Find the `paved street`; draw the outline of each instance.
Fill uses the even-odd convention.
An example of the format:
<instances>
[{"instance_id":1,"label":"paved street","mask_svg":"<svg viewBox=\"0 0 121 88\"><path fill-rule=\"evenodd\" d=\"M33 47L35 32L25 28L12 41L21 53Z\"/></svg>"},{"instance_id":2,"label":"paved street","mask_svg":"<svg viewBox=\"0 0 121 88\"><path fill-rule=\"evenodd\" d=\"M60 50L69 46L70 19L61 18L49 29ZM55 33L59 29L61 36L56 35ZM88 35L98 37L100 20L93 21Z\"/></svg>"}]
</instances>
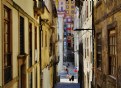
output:
<instances>
[{"instance_id":1,"label":"paved street","mask_svg":"<svg viewBox=\"0 0 121 88\"><path fill-rule=\"evenodd\" d=\"M58 83L55 88L80 88L80 84L78 83Z\"/></svg>"}]
</instances>

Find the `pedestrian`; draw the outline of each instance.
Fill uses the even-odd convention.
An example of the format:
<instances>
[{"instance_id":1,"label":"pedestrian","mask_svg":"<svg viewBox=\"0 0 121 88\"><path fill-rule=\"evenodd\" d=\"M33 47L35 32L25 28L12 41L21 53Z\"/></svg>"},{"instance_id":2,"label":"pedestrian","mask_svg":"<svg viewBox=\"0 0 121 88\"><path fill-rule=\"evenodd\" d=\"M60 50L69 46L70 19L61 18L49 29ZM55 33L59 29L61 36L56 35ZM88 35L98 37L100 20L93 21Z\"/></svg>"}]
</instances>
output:
<instances>
[{"instance_id":1,"label":"pedestrian","mask_svg":"<svg viewBox=\"0 0 121 88\"><path fill-rule=\"evenodd\" d=\"M72 75L71 78L72 81L74 81L74 75Z\"/></svg>"},{"instance_id":2,"label":"pedestrian","mask_svg":"<svg viewBox=\"0 0 121 88\"><path fill-rule=\"evenodd\" d=\"M69 77L69 81L73 80L71 79L72 77L70 74Z\"/></svg>"},{"instance_id":3,"label":"pedestrian","mask_svg":"<svg viewBox=\"0 0 121 88\"><path fill-rule=\"evenodd\" d=\"M67 67L69 67L70 66L68 62Z\"/></svg>"},{"instance_id":4,"label":"pedestrian","mask_svg":"<svg viewBox=\"0 0 121 88\"><path fill-rule=\"evenodd\" d=\"M65 69L65 70L67 73L68 75L68 68Z\"/></svg>"}]
</instances>

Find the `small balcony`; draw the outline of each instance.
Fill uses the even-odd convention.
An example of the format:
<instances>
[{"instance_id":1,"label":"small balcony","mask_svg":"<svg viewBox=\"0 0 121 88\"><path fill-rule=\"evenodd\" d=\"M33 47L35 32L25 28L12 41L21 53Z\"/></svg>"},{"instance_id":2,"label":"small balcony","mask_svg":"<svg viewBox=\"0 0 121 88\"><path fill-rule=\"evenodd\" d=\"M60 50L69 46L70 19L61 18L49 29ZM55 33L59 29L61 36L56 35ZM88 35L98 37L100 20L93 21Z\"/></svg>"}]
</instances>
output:
<instances>
[{"instance_id":1,"label":"small balcony","mask_svg":"<svg viewBox=\"0 0 121 88\"><path fill-rule=\"evenodd\" d=\"M38 1L34 1L34 14L38 16L40 16L43 12L44 14L44 9L45 5L44 1L40 1L42 0Z\"/></svg>"}]
</instances>

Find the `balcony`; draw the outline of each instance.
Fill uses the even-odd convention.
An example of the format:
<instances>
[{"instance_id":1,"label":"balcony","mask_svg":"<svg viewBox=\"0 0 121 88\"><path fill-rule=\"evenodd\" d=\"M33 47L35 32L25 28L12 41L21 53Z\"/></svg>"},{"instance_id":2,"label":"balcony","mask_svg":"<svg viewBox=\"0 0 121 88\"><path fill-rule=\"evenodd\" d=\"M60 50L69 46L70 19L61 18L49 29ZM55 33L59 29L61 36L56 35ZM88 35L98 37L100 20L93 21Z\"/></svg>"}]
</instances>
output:
<instances>
[{"instance_id":1,"label":"balcony","mask_svg":"<svg viewBox=\"0 0 121 88\"><path fill-rule=\"evenodd\" d=\"M39 16L44 13L44 9L45 5L44 1L40 1L42 0L38 1L34 1L34 14L38 16Z\"/></svg>"}]
</instances>

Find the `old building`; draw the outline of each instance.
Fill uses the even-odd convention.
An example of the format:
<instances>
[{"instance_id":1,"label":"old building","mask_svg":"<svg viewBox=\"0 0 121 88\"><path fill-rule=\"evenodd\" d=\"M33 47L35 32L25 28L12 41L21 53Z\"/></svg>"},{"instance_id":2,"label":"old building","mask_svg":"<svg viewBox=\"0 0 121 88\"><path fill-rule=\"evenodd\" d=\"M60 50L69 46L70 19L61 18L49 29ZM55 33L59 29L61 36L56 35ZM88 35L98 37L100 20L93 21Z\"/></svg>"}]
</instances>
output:
<instances>
[{"instance_id":1,"label":"old building","mask_svg":"<svg viewBox=\"0 0 121 88\"><path fill-rule=\"evenodd\" d=\"M64 51L63 45L64 39L63 35L65 34L63 34L64 32L63 28L64 30L64 22L65 8L65 0L59 0L58 4L59 2L58 11L58 36L59 40L58 47L59 53L58 51L59 55L59 61L58 68L58 72L62 71L63 67L63 57L64 55L62 54L66 54L62 52Z\"/></svg>"},{"instance_id":2,"label":"old building","mask_svg":"<svg viewBox=\"0 0 121 88\"><path fill-rule=\"evenodd\" d=\"M40 66L39 61L40 63L39 56L39 33L39 20L35 18L34 13L34 8L33 10L34 5L34 1L26 0L27 1L21 0L1 0L0 3L1 8L0 9L0 37L1 35L0 44L1 45L0 50L0 87L5 88L40 88ZM27 4L27 8L26 6Z\"/></svg>"},{"instance_id":3,"label":"old building","mask_svg":"<svg viewBox=\"0 0 121 88\"><path fill-rule=\"evenodd\" d=\"M121 31L121 11L120 13L121 7L121 1L119 0L112 0L114 1L106 0L101 0L97 2L95 2L94 7L94 14L95 32L95 66L94 70L95 76L95 87L98 88L121 88L121 59L120 61L121 53L120 51L121 47L121 37L120 39Z\"/></svg>"},{"instance_id":4,"label":"old building","mask_svg":"<svg viewBox=\"0 0 121 88\"><path fill-rule=\"evenodd\" d=\"M79 7L79 18L78 16L79 20L80 18L79 25L81 25L74 30L79 32L77 32L78 34L79 50L79 81L82 85L82 88L91 88L92 76L92 70L93 60L92 53L93 55L92 39L92 1L90 0L76 0L76 5L78 9Z\"/></svg>"},{"instance_id":5,"label":"old building","mask_svg":"<svg viewBox=\"0 0 121 88\"><path fill-rule=\"evenodd\" d=\"M56 9L57 7L54 2L53 0L4 0L0 0L0 51L0 87L5 88L52 88L55 82L56 76L56 66L58 62L57 45L58 41L56 35L57 37L57 13Z\"/></svg>"},{"instance_id":6,"label":"old building","mask_svg":"<svg viewBox=\"0 0 121 88\"><path fill-rule=\"evenodd\" d=\"M41 71L42 77L41 75L42 79L41 77L42 81L41 84L43 85L40 85L44 88L52 88L54 86L56 79L56 74L57 76L56 71L57 73L56 68L56 64L58 60L58 54L57 50L58 42L57 25L56 27L57 23L57 15L56 6L53 0L44 0L45 4L44 13L39 16L41 16L42 24L41 29L42 27L41 32Z\"/></svg>"}]
</instances>

